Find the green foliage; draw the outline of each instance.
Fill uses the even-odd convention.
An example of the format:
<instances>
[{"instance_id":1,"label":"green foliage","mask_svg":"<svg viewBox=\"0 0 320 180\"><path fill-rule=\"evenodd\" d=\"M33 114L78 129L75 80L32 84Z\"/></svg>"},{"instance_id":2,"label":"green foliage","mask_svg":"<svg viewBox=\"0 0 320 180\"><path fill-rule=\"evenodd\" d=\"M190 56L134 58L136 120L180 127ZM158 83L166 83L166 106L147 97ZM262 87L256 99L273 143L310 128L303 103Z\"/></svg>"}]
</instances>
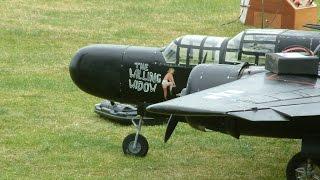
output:
<instances>
[{"instance_id":1,"label":"green foliage","mask_svg":"<svg viewBox=\"0 0 320 180\"><path fill-rule=\"evenodd\" d=\"M81 92L69 78L68 67L71 58L80 47L95 43L108 43L153 46L162 47L178 36L189 34L206 34L216 36L233 36L246 27L237 22L222 27L222 24L237 18L239 11L239 1L207 0L138 0L118 1L114 0L94 1L64 0L65 1L4 0L0 2L0 120L0 179L30 179L121 178L150 179L167 178L190 179L278 179L284 177L286 163L293 154L299 150L299 142L292 140L285 140L247 137L237 140L219 133L202 133L180 123L172 138L166 145L162 142L165 126L143 127L143 134L149 139L150 149L147 158L137 158L127 157L122 154L121 145L123 138L133 131L133 127L124 127L102 119L93 113L93 105L101 100Z\"/></svg>"}]
</instances>

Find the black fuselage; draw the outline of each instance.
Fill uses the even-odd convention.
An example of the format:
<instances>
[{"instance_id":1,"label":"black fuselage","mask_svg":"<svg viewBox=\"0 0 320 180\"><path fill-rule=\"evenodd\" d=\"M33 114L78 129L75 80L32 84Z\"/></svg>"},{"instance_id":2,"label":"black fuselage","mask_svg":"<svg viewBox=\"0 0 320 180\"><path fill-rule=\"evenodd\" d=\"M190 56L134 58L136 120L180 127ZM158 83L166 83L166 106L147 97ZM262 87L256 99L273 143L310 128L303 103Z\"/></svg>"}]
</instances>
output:
<instances>
[{"instance_id":1,"label":"black fuselage","mask_svg":"<svg viewBox=\"0 0 320 180\"><path fill-rule=\"evenodd\" d=\"M178 65L166 62L159 48L126 46L106 45L93 45L80 49L72 60L70 66L70 73L73 80L78 87L84 91L92 95L114 101L131 104L154 103L163 101L163 90L161 84L163 79L169 68L175 68L174 79L177 86L173 89L176 95L178 93L185 87L189 73L194 66Z\"/></svg>"},{"instance_id":2,"label":"black fuselage","mask_svg":"<svg viewBox=\"0 0 320 180\"><path fill-rule=\"evenodd\" d=\"M128 46L120 45L93 45L87 46L79 50L73 58L70 64L70 75L77 86L82 90L92 95L113 101L124 103L139 105L144 104L152 104L176 97L186 85L191 70L198 64L237 64L243 61L251 62L255 59L256 65L262 62L266 52L279 52L296 45L312 50L316 48L320 41L320 35L316 32L304 31L282 30L255 29L243 31L233 38L224 38L220 37L188 35L178 38L172 42L165 48ZM164 98L164 90L162 87L162 81L170 67L174 69L174 78L176 85L173 89L168 98ZM219 80L221 74L217 73L214 79Z\"/></svg>"}]
</instances>

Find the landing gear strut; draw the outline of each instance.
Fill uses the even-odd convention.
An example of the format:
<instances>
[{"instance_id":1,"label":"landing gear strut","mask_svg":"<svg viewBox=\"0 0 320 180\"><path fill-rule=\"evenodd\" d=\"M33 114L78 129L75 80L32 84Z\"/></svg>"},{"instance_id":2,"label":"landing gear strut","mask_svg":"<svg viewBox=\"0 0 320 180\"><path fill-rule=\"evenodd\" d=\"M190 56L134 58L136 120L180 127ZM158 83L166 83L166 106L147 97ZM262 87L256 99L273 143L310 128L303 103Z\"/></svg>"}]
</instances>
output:
<instances>
[{"instance_id":1,"label":"landing gear strut","mask_svg":"<svg viewBox=\"0 0 320 180\"><path fill-rule=\"evenodd\" d=\"M148 142L146 138L140 134L141 130L141 127L143 123L143 117L139 115L139 120L138 124L134 121L134 117L132 120L132 122L136 129L136 133L131 134L126 137L123 141L122 146L124 154L129 155L140 157L142 157L146 156L147 153L149 148Z\"/></svg>"},{"instance_id":2,"label":"landing gear strut","mask_svg":"<svg viewBox=\"0 0 320 180\"><path fill-rule=\"evenodd\" d=\"M300 180L300 179L320 180L320 161L303 156L301 152L299 152L291 158L287 166L286 172L287 180Z\"/></svg>"}]
</instances>

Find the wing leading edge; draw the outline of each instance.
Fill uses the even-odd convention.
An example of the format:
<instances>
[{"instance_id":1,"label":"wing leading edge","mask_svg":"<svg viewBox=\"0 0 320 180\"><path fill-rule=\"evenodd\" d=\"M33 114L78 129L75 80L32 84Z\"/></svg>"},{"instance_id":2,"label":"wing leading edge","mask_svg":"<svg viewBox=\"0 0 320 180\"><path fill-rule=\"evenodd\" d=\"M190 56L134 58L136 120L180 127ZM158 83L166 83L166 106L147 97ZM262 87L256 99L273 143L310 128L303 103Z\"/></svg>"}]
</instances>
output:
<instances>
[{"instance_id":1,"label":"wing leading edge","mask_svg":"<svg viewBox=\"0 0 320 180\"><path fill-rule=\"evenodd\" d=\"M173 114L183 116L232 116L251 121L288 121L295 117L318 116L320 115L320 83L317 78L308 77L313 83L306 84L305 79L289 75L277 75L270 73L261 73L226 84L195 93L168 101L152 105L147 108L148 111L163 114Z\"/></svg>"}]
</instances>

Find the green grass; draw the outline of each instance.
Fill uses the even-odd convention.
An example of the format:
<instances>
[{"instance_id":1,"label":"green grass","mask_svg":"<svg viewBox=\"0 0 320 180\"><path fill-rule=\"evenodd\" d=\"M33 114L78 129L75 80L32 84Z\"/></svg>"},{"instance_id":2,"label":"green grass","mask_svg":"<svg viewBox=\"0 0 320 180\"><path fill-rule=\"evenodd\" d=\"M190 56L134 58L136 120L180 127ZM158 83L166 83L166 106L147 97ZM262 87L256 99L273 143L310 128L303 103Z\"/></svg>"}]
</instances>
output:
<instances>
[{"instance_id":1,"label":"green grass","mask_svg":"<svg viewBox=\"0 0 320 180\"><path fill-rule=\"evenodd\" d=\"M0 4L0 160L0 179L36 179L115 178L124 179L128 178L143 179L173 178L182 179L283 179L286 165L291 156L299 151L299 141L250 137L243 137L239 140L219 133L202 133L180 123L168 144L162 142L165 126L143 127L143 134L148 138L150 145L149 154L144 158L125 157L122 153L122 140L127 134L134 132L132 127L118 125L98 117L93 111L93 105L101 100L82 92L73 84L69 76L68 67L71 58L80 47L95 43L125 44L162 47L177 37L187 34L204 34L216 36L233 36L246 27L238 22L225 26L221 26L224 22L234 20L239 14L239 1L207 0L140 0L120 1L116 0L94 1L64 0L66 1L2 0Z\"/></svg>"}]
</instances>

